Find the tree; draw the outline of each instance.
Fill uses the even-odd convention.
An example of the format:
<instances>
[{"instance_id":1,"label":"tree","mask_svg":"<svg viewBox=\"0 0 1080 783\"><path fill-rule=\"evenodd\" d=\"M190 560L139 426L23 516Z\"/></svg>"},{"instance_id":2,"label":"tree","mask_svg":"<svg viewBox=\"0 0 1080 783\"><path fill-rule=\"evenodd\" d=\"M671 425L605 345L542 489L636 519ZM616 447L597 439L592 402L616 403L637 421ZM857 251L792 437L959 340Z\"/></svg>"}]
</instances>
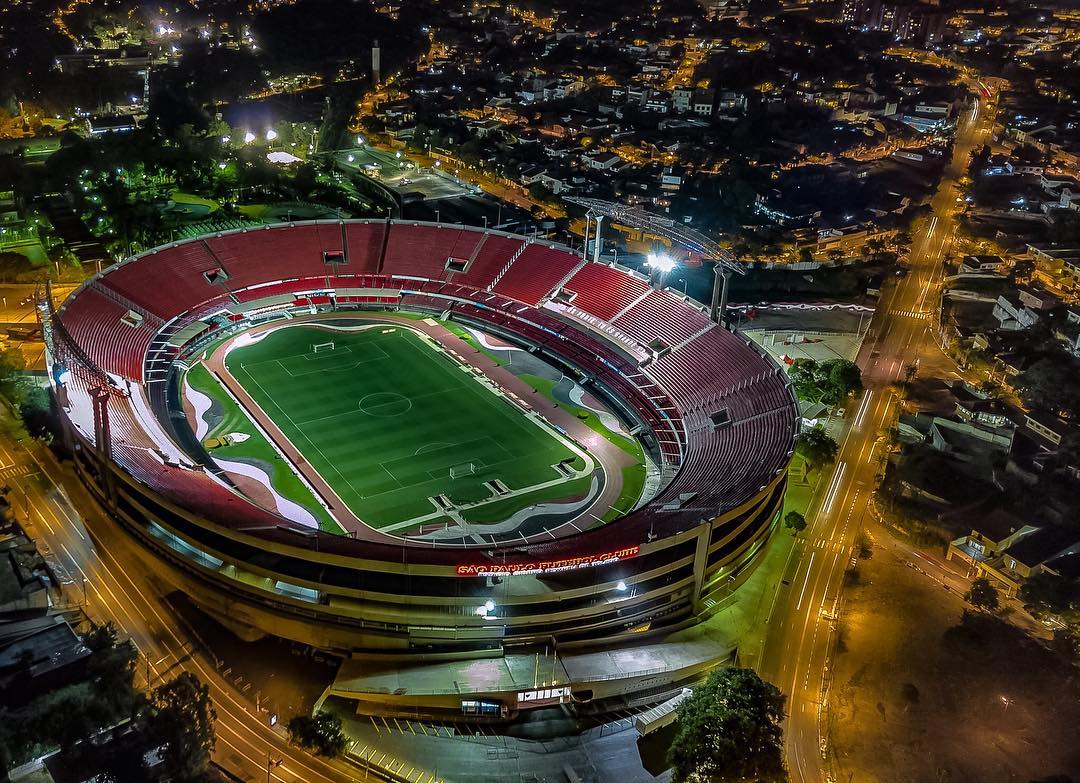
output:
<instances>
[{"instance_id":1,"label":"tree","mask_svg":"<svg viewBox=\"0 0 1080 783\"><path fill-rule=\"evenodd\" d=\"M1052 644L1052 648L1065 660L1072 663L1076 662L1080 662L1080 634L1069 628L1058 628L1053 631Z\"/></svg>"},{"instance_id":2,"label":"tree","mask_svg":"<svg viewBox=\"0 0 1080 783\"><path fill-rule=\"evenodd\" d=\"M24 354L17 348L10 347L0 350L0 394L14 404L21 403L23 393L22 374L26 367Z\"/></svg>"},{"instance_id":3,"label":"tree","mask_svg":"<svg viewBox=\"0 0 1080 783\"><path fill-rule=\"evenodd\" d=\"M860 393L863 389L860 369L855 363L845 359L835 359L821 363L820 368L825 377L823 393L820 401L827 405L835 405L850 395Z\"/></svg>"},{"instance_id":4,"label":"tree","mask_svg":"<svg viewBox=\"0 0 1080 783\"><path fill-rule=\"evenodd\" d=\"M1070 579L1042 571L1028 578L1020 587L1019 597L1027 611L1035 617L1039 619L1056 616L1071 624L1080 625L1080 580Z\"/></svg>"},{"instance_id":5,"label":"tree","mask_svg":"<svg viewBox=\"0 0 1080 783\"><path fill-rule=\"evenodd\" d=\"M1015 285L1020 283L1029 281L1036 268L1035 262L1031 260L1022 259L1016 261L1010 269L1008 275L1011 282Z\"/></svg>"},{"instance_id":6,"label":"tree","mask_svg":"<svg viewBox=\"0 0 1080 783\"><path fill-rule=\"evenodd\" d=\"M143 783L151 778L146 760L145 749L137 745L133 747L117 747L115 742L101 759L101 771L97 779L98 783Z\"/></svg>"},{"instance_id":7,"label":"tree","mask_svg":"<svg viewBox=\"0 0 1080 783\"><path fill-rule=\"evenodd\" d=\"M173 680L155 689L151 698L151 716L148 725L156 740L162 744L162 759L167 772L173 780L185 783L198 780L208 771L210 755L216 744L214 725L216 714L209 693L209 688L190 672L183 672Z\"/></svg>"},{"instance_id":8,"label":"tree","mask_svg":"<svg viewBox=\"0 0 1080 783\"><path fill-rule=\"evenodd\" d=\"M528 190L529 197L534 201L542 204L551 202L553 194L551 190L540 182L535 182L529 185Z\"/></svg>"},{"instance_id":9,"label":"tree","mask_svg":"<svg viewBox=\"0 0 1080 783\"><path fill-rule=\"evenodd\" d=\"M999 596L997 590L986 577L979 577L973 581L969 590L965 593L964 598L970 603L978 609L985 611L992 611L998 608L999 602Z\"/></svg>"},{"instance_id":10,"label":"tree","mask_svg":"<svg viewBox=\"0 0 1080 783\"><path fill-rule=\"evenodd\" d=\"M838 453L838 444L822 427L818 426L800 433L796 442L796 452L808 462L811 469L817 469L834 461Z\"/></svg>"},{"instance_id":11,"label":"tree","mask_svg":"<svg viewBox=\"0 0 1080 783\"><path fill-rule=\"evenodd\" d=\"M786 782L787 775L783 760L781 723L784 717L785 698L776 686L764 681L750 669L724 668L715 671L678 707L678 729L667 756L673 770L672 783L685 783L689 781L714 781L718 783L742 780Z\"/></svg>"},{"instance_id":12,"label":"tree","mask_svg":"<svg viewBox=\"0 0 1080 783\"><path fill-rule=\"evenodd\" d=\"M9 251L0 251L0 279L9 282L16 281L20 276L31 270L31 266L27 257L18 253Z\"/></svg>"},{"instance_id":13,"label":"tree","mask_svg":"<svg viewBox=\"0 0 1080 783\"><path fill-rule=\"evenodd\" d=\"M799 398L812 401L817 399L819 393L818 380L818 363L812 359L800 359L794 360L788 369L788 374Z\"/></svg>"},{"instance_id":14,"label":"tree","mask_svg":"<svg viewBox=\"0 0 1080 783\"><path fill-rule=\"evenodd\" d=\"M304 714L296 715L289 720L287 727L290 741L304 748L329 757L336 757L344 751L346 741L340 718L335 715L320 711L313 716Z\"/></svg>"},{"instance_id":15,"label":"tree","mask_svg":"<svg viewBox=\"0 0 1080 783\"><path fill-rule=\"evenodd\" d=\"M796 535L807 527L807 523L804 515L794 510L787 513L784 518L785 527L792 530L794 535Z\"/></svg>"},{"instance_id":16,"label":"tree","mask_svg":"<svg viewBox=\"0 0 1080 783\"><path fill-rule=\"evenodd\" d=\"M834 359L819 363L812 359L796 359L788 369L788 373L796 392L801 399L820 402L826 405L836 405L850 395L862 391L861 371L855 363L844 359Z\"/></svg>"},{"instance_id":17,"label":"tree","mask_svg":"<svg viewBox=\"0 0 1080 783\"><path fill-rule=\"evenodd\" d=\"M100 705L107 707L112 715L133 717L143 705L143 700L134 687L134 674L138 653L130 640L119 641L114 625L110 622L94 627L84 640L88 648L94 653L87 667L91 688Z\"/></svg>"},{"instance_id":18,"label":"tree","mask_svg":"<svg viewBox=\"0 0 1080 783\"><path fill-rule=\"evenodd\" d=\"M1080 415L1080 387L1075 382L1077 367L1074 360L1066 355L1044 357L1032 363L1019 377L1018 386L1022 396L1029 405L1046 408L1054 412L1073 416Z\"/></svg>"},{"instance_id":19,"label":"tree","mask_svg":"<svg viewBox=\"0 0 1080 783\"><path fill-rule=\"evenodd\" d=\"M47 444L52 442L58 425L53 406L53 398L49 390L33 383L26 384L23 398L19 404L19 412L29 434L42 440Z\"/></svg>"}]
</instances>

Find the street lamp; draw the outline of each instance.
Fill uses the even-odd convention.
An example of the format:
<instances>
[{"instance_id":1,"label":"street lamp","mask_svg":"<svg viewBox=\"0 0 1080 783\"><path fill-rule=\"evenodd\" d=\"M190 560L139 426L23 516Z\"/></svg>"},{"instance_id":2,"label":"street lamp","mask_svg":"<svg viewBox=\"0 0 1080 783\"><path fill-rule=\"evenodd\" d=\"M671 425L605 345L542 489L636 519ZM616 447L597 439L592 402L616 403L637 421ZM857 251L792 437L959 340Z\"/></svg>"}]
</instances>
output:
<instances>
[{"instance_id":1,"label":"street lamp","mask_svg":"<svg viewBox=\"0 0 1080 783\"><path fill-rule=\"evenodd\" d=\"M256 137L255 134L250 131L246 131L243 138L245 144L249 144L255 141Z\"/></svg>"},{"instance_id":2,"label":"street lamp","mask_svg":"<svg viewBox=\"0 0 1080 783\"><path fill-rule=\"evenodd\" d=\"M273 759L270 751L268 749L267 754L266 770L267 772L267 783L271 783L271 774L273 769L283 764L284 759L282 758Z\"/></svg>"},{"instance_id":3,"label":"street lamp","mask_svg":"<svg viewBox=\"0 0 1080 783\"><path fill-rule=\"evenodd\" d=\"M273 141L278 138L278 134L275 129L270 129L265 132L265 137L267 141Z\"/></svg>"}]
</instances>

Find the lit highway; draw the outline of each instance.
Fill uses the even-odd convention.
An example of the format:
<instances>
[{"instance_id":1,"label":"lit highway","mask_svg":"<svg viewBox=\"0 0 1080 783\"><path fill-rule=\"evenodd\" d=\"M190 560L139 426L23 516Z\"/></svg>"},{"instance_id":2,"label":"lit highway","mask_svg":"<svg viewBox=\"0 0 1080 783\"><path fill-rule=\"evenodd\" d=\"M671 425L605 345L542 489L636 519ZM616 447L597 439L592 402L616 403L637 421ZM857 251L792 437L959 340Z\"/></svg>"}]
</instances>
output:
<instances>
[{"instance_id":1,"label":"lit highway","mask_svg":"<svg viewBox=\"0 0 1080 783\"><path fill-rule=\"evenodd\" d=\"M941 357L932 331L943 273L943 263L955 235L958 181L966 172L970 152L985 143L993 125L993 111L982 101L977 101L959 119L952 160L946 168L931 203L933 212L914 232L908 274L883 290L870 330L858 357L867 391L848 413L847 426L832 473L822 477L807 514L810 524L793 551L794 576L779 595L763 653L760 673L789 696L786 736L788 763L793 783L829 781L833 772L826 761L822 706L827 705L828 657L833 642L831 624L839 605L844 570L855 553L855 543L874 490L880 465L874 451L879 434L888 428L898 411L889 385L903 376L905 366L926 358Z\"/></svg>"},{"instance_id":2,"label":"lit highway","mask_svg":"<svg viewBox=\"0 0 1080 783\"><path fill-rule=\"evenodd\" d=\"M282 728L270 728L267 715L255 713L254 706L223 678L178 622L173 610L161 599L161 586L135 553L135 547L113 523L95 517L91 511L81 515L74 508L92 509L89 499L77 496L73 503L62 486L81 494L73 480L61 482L64 471L44 448L34 447L29 451L5 437L0 440L0 480L12 488L10 496L14 512L50 560L60 564L72 580L64 589L69 601L81 602L85 594L89 616L100 623L112 619L122 634L135 642L141 656L136 670L137 685L144 683L148 672L153 687L187 669L209 685L217 713L215 761L244 780L275 780L287 783L325 783L361 780L407 780L413 783L431 783L435 776L374 751L373 763L393 771L393 776L366 776L361 769L342 761L326 761L287 744ZM267 771L268 759L280 763Z\"/></svg>"}]
</instances>

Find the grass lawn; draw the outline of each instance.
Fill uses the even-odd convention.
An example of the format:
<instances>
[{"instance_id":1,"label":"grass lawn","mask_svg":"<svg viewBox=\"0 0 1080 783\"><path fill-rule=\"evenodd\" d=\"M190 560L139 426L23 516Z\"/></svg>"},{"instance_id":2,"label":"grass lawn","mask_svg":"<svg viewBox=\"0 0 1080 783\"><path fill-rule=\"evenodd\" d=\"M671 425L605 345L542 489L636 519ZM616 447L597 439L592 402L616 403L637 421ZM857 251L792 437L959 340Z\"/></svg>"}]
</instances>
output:
<instances>
[{"instance_id":1,"label":"grass lawn","mask_svg":"<svg viewBox=\"0 0 1080 783\"><path fill-rule=\"evenodd\" d=\"M415 332L399 325L380 324L360 332L332 332L305 325L279 329L253 344L232 349L227 359L228 369L356 515L376 529L437 511L428 497L444 494L457 504L473 503L492 497L483 481L498 480L512 490L523 490L562 477L552 466L566 459L579 469L585 464L564 442L540 427ZM570 486L564 483L523 495L515 505L499 499L501 517L540 500L567 496ZM333 349L315 352L312 346L333 341Z\"/></svg>"},{"instance_id":2,"label":"grass lawn","mask_svg":"<svg viewBox=\"0 0 1080 783\"><path fill-rule=\"evenodd\" d=\"M225 391L204 365L196 364L187 372L186 379L191 386L216 401L223 413L222 420L208 432L206 437L215 437L237 432L249 434L251 438L241 443L236 443L212 450L211 455L223 459L257 464L267 470L271 477L271 483L281 495L303 506L319 521L320 528L328 532L341 533L341 528L317 500L308 488L293 471L279 456L276 450L252 424L246 414Z\"/></svg>"},{"instance_id":3,"label":"grass lawn","mask_svg":"<svg viewBox=\"0 0 1080 783\"><path fill-rule=\"evenodd\" d=\"M551 380L530 374L521 374L521 380L543 394L553 402L582 421L585 425L634 458L635 464L622 468L623 487L622 491L611 509L604 513L603 521L608 522L629 512L640 497L644 486L646 475L643 449L636 439L626 437L607 428L593 412L587 409L556 400L552 391L557 383Z\"/></svg>"}]
</instances>

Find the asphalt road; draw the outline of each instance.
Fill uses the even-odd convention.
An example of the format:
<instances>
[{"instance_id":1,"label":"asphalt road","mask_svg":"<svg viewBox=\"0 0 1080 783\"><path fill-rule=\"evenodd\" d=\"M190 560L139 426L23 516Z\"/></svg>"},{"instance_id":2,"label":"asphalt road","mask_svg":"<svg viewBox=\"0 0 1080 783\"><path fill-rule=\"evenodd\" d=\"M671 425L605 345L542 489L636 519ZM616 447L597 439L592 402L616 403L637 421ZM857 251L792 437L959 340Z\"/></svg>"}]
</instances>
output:
<instances>
[{"instance_id":1,"label":"asphalt road","mask_svg":"<svg viewBox=\"0 0 1080 783\"><path fill-rule=\"evenodd\" d=\"M84 603L89 616L97 622L114 621L123 636L131 638L141 653L136 678L155 686L185 670L193 673L209 686L217 713L217 747L214 760L243 780L278 781L285 783L337 783L360 780L386 780L386 776L368 776L359 768L344 761L329 762L288 745L282 727L271 728L267 714L258 712L196 644L162 597L164 586L135 551L134 545L115 524L95 513L93 505L70 480L63 481L67 469L58 465L47 450L35 445L28 450L4 437L0 438L0 482L11 487L10 498L19 519L50 560L59 564L71 579L64 592L71 603ZM415 769L385 753L372 759L380 768L393 770L396 779L420 783L432 783L436 777L426 770ZM268 771L268 760L282 761ZM61 487L69 487L72 497Z\"/></svg>"},{"instance_id":2,"label":"asphalt road","mask_svg":"<svg viewBox=\"0 0 1080 783\"><path fill-rule=\"evenodd\" d=\"M970 152L986 142L993 126L993 111L980 99L960 119L951 162L947 165L932 201L933 213L914 234L908 275L885 290L858 359L867 391L848 414L848 424L832 474L823 478L806 517L812 521L794 551L788 573L794 576L778 596L762 658L760 673L787 693L789 714L785 728L787 759L793 783L833 780L822 725L822 709L827 707L828 659L833 640L832 619L838 611L844 571L854 555L856 541L874 489L879 465L875 455L879 435L889 427L898 412L889 385L902 377L906 366L921 360L941 360L932 329L942 281L943 263L955 236L958 180L965 174Z\"/></svg>"}]
</instances>

